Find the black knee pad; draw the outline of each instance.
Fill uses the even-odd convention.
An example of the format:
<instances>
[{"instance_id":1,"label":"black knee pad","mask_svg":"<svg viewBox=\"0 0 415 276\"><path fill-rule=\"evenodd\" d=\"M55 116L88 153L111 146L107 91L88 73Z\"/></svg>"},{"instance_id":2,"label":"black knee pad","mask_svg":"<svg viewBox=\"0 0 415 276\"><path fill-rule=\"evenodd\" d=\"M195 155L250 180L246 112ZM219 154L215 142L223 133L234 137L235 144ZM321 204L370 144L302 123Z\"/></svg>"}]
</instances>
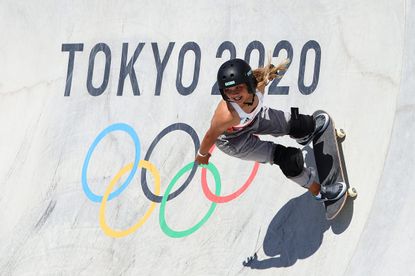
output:
<instances>
[{"instance_id":1,"label":"black knee pad","mask_svg":"<svg viewBox=\"0 0 415 276\"><path fill-rule=\"evenodd\" d=\"M278 164L285 176L290 177L295 177L302 173L304 166L304 159L301 150L296 148L290 147L285 147L281 145L277 145L274 154L274 164Z\"/></svg>"},{"instance_id":2,"label":"black knee pad","mask_svg":"<svg viewBox=\"0 0 415 276\"><path fill-rule=\"evenodd\" d=\"M315 127L315 121L313 117L314 116L307 115L303 115L298 113L298 108L291 108L291 119L289 123L289 135L294 138L301 138L306 136L310 134L314 131Z\"/></svg>"}]
</instances>

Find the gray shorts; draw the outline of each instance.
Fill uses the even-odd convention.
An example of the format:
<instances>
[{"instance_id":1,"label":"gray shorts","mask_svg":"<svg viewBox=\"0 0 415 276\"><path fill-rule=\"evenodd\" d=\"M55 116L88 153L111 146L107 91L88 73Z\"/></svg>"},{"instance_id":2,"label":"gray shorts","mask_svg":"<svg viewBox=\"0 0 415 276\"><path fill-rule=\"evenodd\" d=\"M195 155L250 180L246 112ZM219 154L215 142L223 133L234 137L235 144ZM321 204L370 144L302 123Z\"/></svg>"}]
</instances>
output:
<instances>
[{"instance_id":1,"label":"gray shorts","mask_svg":"<svg viewBox=\"0 0 415 276\"><path fill-rule=\"evenodd\" d=\"M225 133L219 136L215 144L220 150L229 155L244 160L254 161L262 163L268 163L273 164L273 158L276 144L270 141L263 141L256 135L269 135L277 137L289 134L289 125L288 123L292 114L281 111L265 107L261 111L250 125L241 130L229 133ZM300 175L290 178L293 181L303 187L308 188L315 179L309 169L304 169Z\"/></svg>"},{"instance_id":2,"label":"gray shorts","mask_svg":"<svg viewBox=\"0 0 415 276\"><path fill-rule=\"evenodd\" d=\"M257 135L271 135L277 137L285 135L288 135L289 129L288 123L290 119L290 114L285 112L265 107L263 107L261 111L250 125L241 130L229 133L225 133L219 136L215 144L220 150L229 155L245 160L256 161L262 163L268 163L273 164L273 158L275 149L275 145L273 142L261 140Z\"/></svg>"}]
</instances>

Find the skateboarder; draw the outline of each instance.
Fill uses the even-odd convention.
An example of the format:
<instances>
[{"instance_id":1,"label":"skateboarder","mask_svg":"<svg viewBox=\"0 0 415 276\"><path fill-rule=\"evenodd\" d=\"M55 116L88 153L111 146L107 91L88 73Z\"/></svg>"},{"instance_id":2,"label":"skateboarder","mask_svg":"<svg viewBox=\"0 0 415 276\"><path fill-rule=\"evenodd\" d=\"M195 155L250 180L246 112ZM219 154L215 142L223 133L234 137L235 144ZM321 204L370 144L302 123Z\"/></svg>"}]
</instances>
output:
<instances>
[{"instance_id":1,"label":"skateboarder","mask_svg":"<svg viewBox=\"0 0 415 276\"><path fill-rule=\"evenodd\" d=\"M252 71L248 63L241 59L231 59L220 66L217 75L217 80L222 99L219 103L212 118L210 126L203 139L195 161L200 164L208 164L210 156L209 149L215 144L220 150L229 155L242 159L278 165L286 177L307 189L320 201L334 201L341 197L346 191L346 184L342 182L321 186L316 179L316 170L310 167L305 169L302 152L299 148L288 147L268 141L261 140L257 135L271 135L276 137L285 135L289 135L301 145L307 145L319 133L327 127L330 117L326 114L322 114L316 117L299 114L292 114L263 106L263 99L265 88L274 78L281 78L289 61L285 61L276 67L269 62L265 67Z\"/></svg>"}]
</instances>

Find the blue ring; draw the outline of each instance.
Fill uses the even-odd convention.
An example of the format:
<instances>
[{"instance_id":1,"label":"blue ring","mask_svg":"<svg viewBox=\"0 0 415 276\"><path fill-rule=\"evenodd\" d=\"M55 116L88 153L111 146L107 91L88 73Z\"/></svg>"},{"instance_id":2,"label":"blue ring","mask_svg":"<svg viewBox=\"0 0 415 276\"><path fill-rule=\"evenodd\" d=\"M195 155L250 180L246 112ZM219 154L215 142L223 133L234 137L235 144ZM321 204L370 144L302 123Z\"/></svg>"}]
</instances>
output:
<instances>
[{"instance_id":1,"label":"blue ring","mask_svg":"<svg viewBox=\"0 0 415 276\"><path fill-rule=\"evenodd\" d=\"M128 186L136 172L138 166L140 154L140 142L137 134L132 127L126 124L122 123L118 123L109 126L102 131L97 137L94 141L89 149L83 164L82 173L82 186L85 193L90 200L96 202L101 202L103 197L95 194L91 191L87 182L87 173L89 162L93 152L98 144L105 136L111 132L116 131L123 131L129 134L133 140L135 145L135 157L133 167L128 177L122 185L115 191L110 194L108 200L115 198L117 196Z\"/></svg>"}]
</instances>

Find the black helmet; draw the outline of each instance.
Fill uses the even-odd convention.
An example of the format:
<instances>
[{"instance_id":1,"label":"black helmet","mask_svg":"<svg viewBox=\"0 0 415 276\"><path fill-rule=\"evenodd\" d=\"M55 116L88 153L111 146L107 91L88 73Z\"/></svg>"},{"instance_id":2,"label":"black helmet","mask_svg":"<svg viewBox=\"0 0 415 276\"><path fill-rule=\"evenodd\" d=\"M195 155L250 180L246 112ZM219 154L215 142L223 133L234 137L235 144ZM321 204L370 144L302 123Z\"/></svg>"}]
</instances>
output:
<instances>
[{"instance_id":1,"label":"black helmet","mask_svg":"<svg viewBox=\"0 0 415 276\"><path fill-rule=\"evenodd\" d=\"M241 59L231 59L222 64L219 69L217 75L217 81L220 92L222 96L225 101L229 101L229 99L224 93L224 89L235 86L244 82L247 86L249 93L254 94L256 90L257 81L254 76L251 68L248 63Z\"/></svg>"}]
</instances>

